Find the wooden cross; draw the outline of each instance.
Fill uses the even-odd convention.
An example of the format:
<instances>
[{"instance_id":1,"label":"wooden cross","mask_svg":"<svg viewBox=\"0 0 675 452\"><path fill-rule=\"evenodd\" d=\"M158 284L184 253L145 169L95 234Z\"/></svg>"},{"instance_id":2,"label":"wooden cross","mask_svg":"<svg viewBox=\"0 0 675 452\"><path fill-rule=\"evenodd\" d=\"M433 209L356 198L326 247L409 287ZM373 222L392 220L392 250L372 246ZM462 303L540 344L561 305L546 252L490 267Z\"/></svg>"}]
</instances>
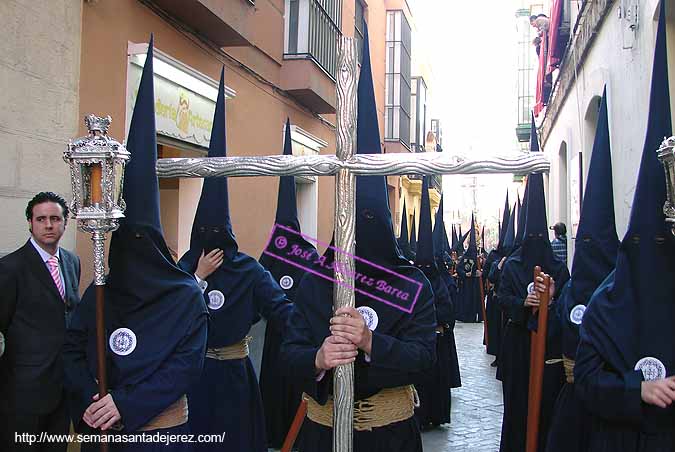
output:
<instances>
[{"instance_id":1,"label":"wooden cross","mask_svg":"<svg viewBox=\"0 0 675 452\"><path fill-rule=\"evenodd\" d=\"M341 282L334 285L334 310L346 306L354 307L354 261L352 257L355 252L355 200L356 176L391 175L469 174L549 172L550 164L543 153L537 153L472 160L437 152L409 154L355 154L357 115L357 64L355 39L342 37L339 44L338 69L337 74L336 155L303 156L281 155L246 157L182 158L160 159L157 164L158 177L187 177L298 176L336 176L335 244L336 250L335 280ZM352 452L354 364L338 366L334 371L334 404L333 452Z\"/></svg>"}]
</instances>

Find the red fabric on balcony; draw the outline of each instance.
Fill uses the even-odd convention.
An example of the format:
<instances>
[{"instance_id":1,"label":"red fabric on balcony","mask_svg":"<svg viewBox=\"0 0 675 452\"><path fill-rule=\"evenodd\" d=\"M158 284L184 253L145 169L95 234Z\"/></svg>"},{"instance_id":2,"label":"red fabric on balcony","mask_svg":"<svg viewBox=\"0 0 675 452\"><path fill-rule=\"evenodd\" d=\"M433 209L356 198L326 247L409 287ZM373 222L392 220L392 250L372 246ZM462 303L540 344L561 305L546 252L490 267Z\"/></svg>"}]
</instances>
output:
<instances>
[{"instance_id":1,"label":"red fabric on balcony","mask_svg":"<svg viewBox=\"0 0 675 452\"><path fill-rule=\"evenodd\" d=\"M537 117L544 107L548 100L548 94L545 89L547 63L548 57L548 39L549 33L545 31L542 37L541 35L541 44L539 56L539 61L536 86L534 111L534 115Z\"/></svg>"},{"instance_id":2,"label":"red fabric on balcony","mask_svg":"<svg viewBox=\"0 0 675 452\"><path fill-rule=\"evenodd\" d=\"M551 74L559 65L565 49L566 43L560 39L560 27L562 22L563 10L563 0L554 0L551 10L550 19L548 54L547 70L547 74Z\"/></svg>"}]
</instances>

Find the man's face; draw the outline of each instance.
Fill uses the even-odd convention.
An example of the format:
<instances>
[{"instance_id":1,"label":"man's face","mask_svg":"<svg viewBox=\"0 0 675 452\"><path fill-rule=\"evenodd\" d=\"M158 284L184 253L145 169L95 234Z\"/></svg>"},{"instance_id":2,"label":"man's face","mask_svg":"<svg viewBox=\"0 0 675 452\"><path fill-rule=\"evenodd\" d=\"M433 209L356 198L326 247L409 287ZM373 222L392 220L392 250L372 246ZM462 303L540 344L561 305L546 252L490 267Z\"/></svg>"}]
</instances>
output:
<instances>
[{"instance_id":1,"label":"man's face","mask_svg":"<svg viewBox=\"0 0 675 452\"><path fill-rule=\"evenodd\" d=\"M58 203L52 202L44 202L34 206L32 218L28 220L30 230L33 237L38 244L48 246L54 246L58 244L65 230L66 220L63 215L62 207Z\"/></svg>"}]
</instances>

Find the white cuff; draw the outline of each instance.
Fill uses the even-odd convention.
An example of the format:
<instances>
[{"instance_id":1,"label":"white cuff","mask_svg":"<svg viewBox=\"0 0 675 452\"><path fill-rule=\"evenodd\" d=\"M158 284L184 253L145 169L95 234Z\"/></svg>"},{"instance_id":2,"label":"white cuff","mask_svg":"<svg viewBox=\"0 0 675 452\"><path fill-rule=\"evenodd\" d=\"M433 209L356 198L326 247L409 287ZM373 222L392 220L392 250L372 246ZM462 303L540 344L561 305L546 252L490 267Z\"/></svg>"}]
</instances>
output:
<instances>
[{"instance_id":1,"label":"white cuff","mask_svg":"<svg viewBox=\"0 0 675 452\"><path fill-rule=\"evenodd\" d=\"M203 280L195 274L194 275L194 276L198 285L202 292L203 293L205 292L208 286L208 283L204 280Z\"/></svg>"}]
</instances>

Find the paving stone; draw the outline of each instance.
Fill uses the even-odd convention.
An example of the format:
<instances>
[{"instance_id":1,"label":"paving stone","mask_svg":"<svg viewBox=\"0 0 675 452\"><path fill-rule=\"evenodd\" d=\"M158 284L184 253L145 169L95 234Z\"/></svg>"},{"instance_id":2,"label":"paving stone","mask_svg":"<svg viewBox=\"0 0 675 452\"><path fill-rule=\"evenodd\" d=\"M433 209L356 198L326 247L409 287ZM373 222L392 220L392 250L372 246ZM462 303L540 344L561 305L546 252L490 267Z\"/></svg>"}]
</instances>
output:
<instances>
[{"instance_id":1,"label":"paving stone","mask_svg":"<svg viewBox=\"0 0 675 452\"><path fill-rule=\"evenodd\" d=\"M483 324L457 323L454 329L463 387L452 390L452 418L451 423L422 434L425 452L496 452L499 448L503 410L502 389L501 384L495 377L496 368L489 367L494 358L486 354L482 343L483 333Z\"/></svg>"}]
</instances>

